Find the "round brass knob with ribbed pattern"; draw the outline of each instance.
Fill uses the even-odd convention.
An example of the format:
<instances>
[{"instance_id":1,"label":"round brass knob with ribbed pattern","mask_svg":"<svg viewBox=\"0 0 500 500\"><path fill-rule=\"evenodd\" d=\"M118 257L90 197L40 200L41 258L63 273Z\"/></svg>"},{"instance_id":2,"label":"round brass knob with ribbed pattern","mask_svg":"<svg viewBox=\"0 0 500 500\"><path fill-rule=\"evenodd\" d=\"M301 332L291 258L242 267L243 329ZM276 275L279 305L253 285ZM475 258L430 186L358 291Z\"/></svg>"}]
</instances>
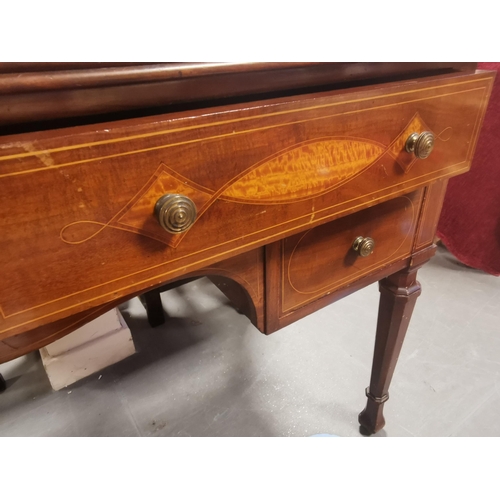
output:
<instances>
[{"instance_id":1,"label":"round brass knob with ribbed pattern","mask_svg":"<svg viewBox=\"0 0 500 500\"><path fill-rule=\"evenodd\" d=\"M158 199L155 205L154 212L162 228L168 232L176 234L187 231L195 221L197 213L195 205L191 199L186 196L178 194L167 194Z\"/></svg>"},{"instance_id":2,"label":"round brass knob with ribbed pattern","mask_svg":"<svg viewBox=\"0 0 500 500\"><path fill-rule=\"evenodd\" d=\"M353 250L358 253L362 257L366 257L370 255L373 251L375 244L374 240L369 237L358 236L354 241L352 245Z\"/></svg>"},{"instance_id":3,"label":"round brass knob with ribbed pattern","mask_svg":"<svg viewBox=\"0 0 500 500\"><path fill-rule=\"evenodd\" d=\"M419 159L424 159L429 156L433 149L435 140L434 136L432 132L425 131L419 134L415 133L411 134L407 140L405 148L407 152L412 153Z\"/></svg>"}]
</instances>

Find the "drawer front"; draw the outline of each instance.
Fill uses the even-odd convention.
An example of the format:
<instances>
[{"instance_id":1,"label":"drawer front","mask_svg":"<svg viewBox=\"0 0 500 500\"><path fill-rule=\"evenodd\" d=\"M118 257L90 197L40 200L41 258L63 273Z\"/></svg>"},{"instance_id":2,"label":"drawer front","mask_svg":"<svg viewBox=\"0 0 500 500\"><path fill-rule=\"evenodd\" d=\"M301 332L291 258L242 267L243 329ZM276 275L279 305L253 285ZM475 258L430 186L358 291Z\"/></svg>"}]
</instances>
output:
<instances>
[{"instance_id":1,"label":"drawer front","mask_svg":"<svg viewBox=\"0 0 500 500\"><path fill-rule=\"evenodd\" d=\"M0 140L0 271L5 278L0 285L0 339L164 282L213 263L411 191L440 178L468 170L493 79L489 72L472 75L443 77L422 82L410 82L304 96L76 128L5 137ZM173 235L162 228L154 216L155 203L164 195L175 193L190 198L197 212L195 223L185 232ZM404 150L409 135L430 130L436 137L434 151L423 161Z\"/></svg>"},{"instance_id":2,"label":"drawer front","mask_svg":"<svg viewBox=\"0 0 500 500\"><path fill-rule=\"evenodd\" d=\"M398 261L404 260L411 255L423 196L423 189L409 194L398 197L362 211L322 225L284 239L277 243L273 244L277 251L268 253L266 268L268 272L268 280L277 282L267 284L268 294L279 295L277 310L268 313L277 315L278 323L288 316L333 292ZM364 242L371 240L371 253L363 252L355 243L361 236ZM272 272L273 267L280 269L278 274ZM277 302L270 297L269 303ZM271 317L267 323L274 323Z\"/></svg>"}]
</instances>

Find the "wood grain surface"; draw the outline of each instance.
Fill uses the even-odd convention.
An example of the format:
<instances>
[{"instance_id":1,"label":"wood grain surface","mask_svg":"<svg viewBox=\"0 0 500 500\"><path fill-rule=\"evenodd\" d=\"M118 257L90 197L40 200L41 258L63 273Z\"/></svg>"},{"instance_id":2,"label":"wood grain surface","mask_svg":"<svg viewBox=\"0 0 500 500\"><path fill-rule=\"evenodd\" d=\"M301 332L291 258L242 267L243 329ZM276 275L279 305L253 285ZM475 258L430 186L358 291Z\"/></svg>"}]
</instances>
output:
<instances>
[{"instance_id":1,"label":"wood grain surface","mask_svg":"<svg viewBox=\"0 0 500 500\"><path fill-rule=\"evenodd\" d=\"M410 256L414 240L414 235L422 197L420 190L376 206L281 240L281 317L286 314L336 289L347 285L374 270ZM370 237L376 242L373 253L366 257L362 257L353 250L352 245L357 236Z\"/></svg>"},{"instance_id":2,"label":"wood grain surface","mask_svg":"<svg viewBox=\"0 0 500 500\"><path fill-rule=\"evenodd\" d=\"M265 328L265 289L264 266L264 248L258 248L251 251L200 269L195 272L187 273L181 282L207 276L213 281L254 324L263 332ZM68 334L136 295L132 294L120 299L104 303L98 306L13 336L9 336L0 341L0 364L9 361L46 345ZM179 282L168 282L164 288L169 289L180 284Z\"/></svg>"},{"instance_id":3,"label":"wood grain surface","mask_svg":"<svg viewBox=\"0 0 500 500\"><path fill-rule=\"evenodd\" d=\"M492 73L479 72L474 75L449 76L253 103L243 108L228 106L214 109L22 135L0 138L0 218L1 240L0 268L6 278L0 285L0 338L5 338L148 289L236 255L371 206L468 170L492 82ZM153 206L160 195L172 191L191 197L199 210L197 221L187 233L173 236L163 230L153 217ZM429 159L417 160L401 148L410 133L430 130L436 135L436 146Z\"/></svg>"},{"instance_id":4,"label":"wood grain surface","mask_svg":"<svg viewBox=\"0 0 500 500\"><path fill-rule=\"evenodd\" d=\"M131 297L146 293L151 321L159 324L163 317L160 289L207 275L260 330L268 334L380 279L381 296L372 372L366 408L359 417L362 433L370 434L384 427L383 406L420 287L415 272L435 253L434 235L449 177L469 170L494 78L493 72L475 71L475 63L63 63L0 63L0 364L56 340ZM187 231L173 234L164 230L155 217L155 203L169 193L191 199L198 215ZM423 161L405 150L408 136L426 131L434 134L434 151ZM374 253L362 258L351 246L358 235L375 240ZM97 115L85 124L85 115Z\"/></svg>"},{"instance_id":5,"label":"wood grain surface","mask_svg":"<svg viewBox=\"0 0 500 500\"><path fill-rule=\"evenodd\" d=\"M414 78L432 74L459 72L473 73L477 67L475 63L416 62L410 63L325 63L303 62L275 63L68 63L5 63L0 63L0 127L8 125L59 120L77 121L78 117L93 116L101 121L103 115L111 113L129 113L135 110L146 110L143 114L158 113L158 108L188 103L198 102L200 107L207 107L207 103L232 98L255 100L255 96L278 92L303 91L308 88L337 85L349 86L372 80L378 81Z\"/></svg>"}]
</instances>

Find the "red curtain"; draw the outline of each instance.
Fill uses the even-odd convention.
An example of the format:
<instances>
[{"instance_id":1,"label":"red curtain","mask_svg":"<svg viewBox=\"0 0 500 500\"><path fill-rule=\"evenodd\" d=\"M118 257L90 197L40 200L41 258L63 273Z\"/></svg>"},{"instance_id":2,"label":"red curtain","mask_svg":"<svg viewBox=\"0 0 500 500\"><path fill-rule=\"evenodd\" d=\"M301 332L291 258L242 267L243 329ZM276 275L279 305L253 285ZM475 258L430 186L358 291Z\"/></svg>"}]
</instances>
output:
<instances>
[{"instance_id":1,"label":"red curtain","mask_svg":"<svg viewBox=\"0 0 500 500\"><path fill-rule=\"evenodd\" d=\"M483 270L488 273L500 276L500 73L496 79L470 171L463 175L450 179L438 228L438 235L449 250L461 261L471 267ZM500 71L500 63L478 63L478 69L490 69Z\"/></svg>"}]
</instances>

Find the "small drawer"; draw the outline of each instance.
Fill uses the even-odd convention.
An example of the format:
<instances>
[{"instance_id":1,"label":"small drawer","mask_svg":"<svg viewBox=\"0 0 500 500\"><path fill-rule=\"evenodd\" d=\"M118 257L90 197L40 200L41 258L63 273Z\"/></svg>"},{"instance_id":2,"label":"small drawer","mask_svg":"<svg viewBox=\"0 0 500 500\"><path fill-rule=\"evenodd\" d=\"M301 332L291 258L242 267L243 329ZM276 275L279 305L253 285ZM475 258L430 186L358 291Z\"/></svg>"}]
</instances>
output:
<instances>
[{"instance_id":1,"label":"small drawer","mask_svg":"<svg viewBox=\"0 0 500 500\"><path fill-rule=\"evenodd\" d=\"M266 267L267 277L268 303L278 305L268 308L268 325L276 325L283 326L315 310L314 302L318 302L317 309L325 305L320 299L394 263L408 258L411 253L423 196L422 189L407 195L398 197L384 203L292 236L268 247ZM267 326L268 333L276 328Z\"/></svg>"}]
</instances>

